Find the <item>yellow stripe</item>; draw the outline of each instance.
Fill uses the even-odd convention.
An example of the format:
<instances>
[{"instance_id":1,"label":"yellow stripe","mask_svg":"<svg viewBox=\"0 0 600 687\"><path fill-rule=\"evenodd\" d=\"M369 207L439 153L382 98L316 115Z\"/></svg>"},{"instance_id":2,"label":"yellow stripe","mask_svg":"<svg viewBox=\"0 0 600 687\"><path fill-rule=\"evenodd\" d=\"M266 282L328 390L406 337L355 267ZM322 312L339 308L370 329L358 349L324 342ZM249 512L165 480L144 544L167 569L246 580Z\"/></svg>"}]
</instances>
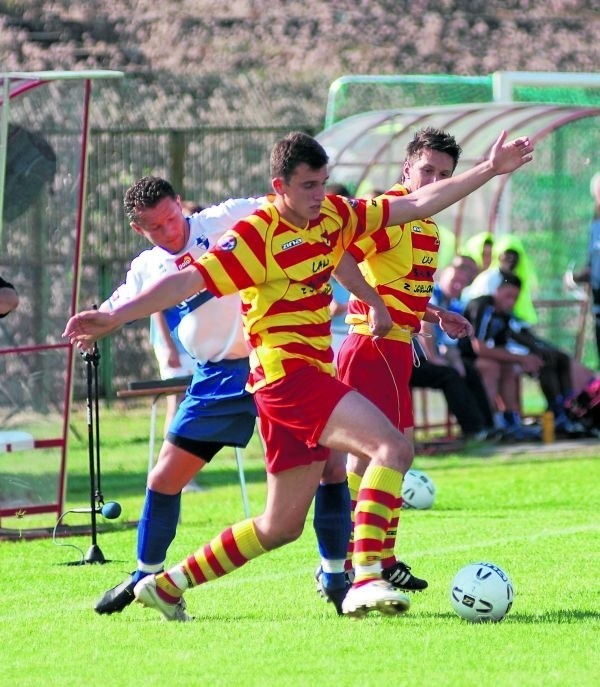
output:
<instances>
[{"instance_id":1,"label":"yellow stripe","mask_svg":"<svg viewBox=\"0 0 600 687\"><path fill-rule=\"evenodd\" d=\"M410 343L412 330L408 328L404 328L394 325L390 331L383 338L399 341L406 343ZM352 324L350 327L348 332L366 336L373 336L368 324L364 323L360 324Z\"/></svg>"},{"instance_id":2,"label":"yellow stripe","mask_svg":"<svg viewBox=\"0 0 600 687\"><path fill-rule=\"evenodd\" d=\"M261 544L256 533L255 523L253 519L248 519L232 526L233 534L240 553L248 560L252 559L260 555L266 551Z\"/></svg>"}]
</instances>

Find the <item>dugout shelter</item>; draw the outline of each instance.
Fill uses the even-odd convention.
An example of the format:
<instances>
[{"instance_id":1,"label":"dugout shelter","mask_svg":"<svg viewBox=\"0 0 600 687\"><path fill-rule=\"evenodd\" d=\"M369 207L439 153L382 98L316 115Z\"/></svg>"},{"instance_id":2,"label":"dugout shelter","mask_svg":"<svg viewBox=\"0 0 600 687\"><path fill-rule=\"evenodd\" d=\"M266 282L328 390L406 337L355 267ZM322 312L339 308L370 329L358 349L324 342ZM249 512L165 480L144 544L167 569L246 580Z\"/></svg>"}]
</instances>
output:
<instances>
[{"instance_id":1,"label":"dugout shelter","mask_svg":"<svg viewBox=\"0 0 600 687\"><path fill-rule=\"evenodd\" d=\"M572 351L574 338L583 333L578 302L569 307L569 294L565 294L562 279L567 268L586 263L588 231L593 209L589 193L589 179L600 170L598 155L600 140L600 74L501 72L486 76L466 77L445 75L371 76L345 76L331 84L324 130L317 137L330 156L330 183L343 183L355 197L374 191L385 191L399 180L407 144L417 129L430 126L452 132L463 149L456 173L466 170L489 154L491 145L501 130L507 130L510 139L527 133L535 144L534 161L510 175L500 176L435 217L437 224L450 230L443 235L454 241L451 252L460 252L461 247L472 235L485 231L497 236L509 232L520 237L533 260L538 280L538 300L554 306L539 313L542 327L553 334L556 343Z\"/></svg>"}]
</instances>

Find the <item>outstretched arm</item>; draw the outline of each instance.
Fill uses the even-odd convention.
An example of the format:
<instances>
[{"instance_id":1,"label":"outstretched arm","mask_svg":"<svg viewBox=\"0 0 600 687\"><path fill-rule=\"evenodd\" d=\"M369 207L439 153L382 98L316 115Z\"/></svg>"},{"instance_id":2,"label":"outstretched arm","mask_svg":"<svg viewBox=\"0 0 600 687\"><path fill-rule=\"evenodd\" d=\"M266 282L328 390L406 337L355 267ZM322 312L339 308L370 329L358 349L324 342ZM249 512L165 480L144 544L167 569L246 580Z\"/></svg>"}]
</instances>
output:
<instances>
[{"instance_id":1,"label":"outstretched arm","mask_svg":"<svg viewBox=\"0 0 600 687\"><path fill-rule=\"evenodd\" d=\"M533 147L528 137L521 137L506 143L507 133L503 131L492 148L489 159L454 177L426 185L407 195L389 199L390 217L388 224L395 225L432 216L466 196L496 176L514 171L533 159Z\"/></svg>"},{"instance_id":2,"label":"outstretched arm","mask_svg":"<svg viewBox=\"0 0 600 687\"><path fill-rule=\"evenodd\" d=\"M70 318L62 335L79 346L85 348L92 342L115 331L127 323L147 316L173 306L207 287L200 273L195 267L191 266L175 274L169 275L160 280L131 299L109 312L105 312L97 310L83 311Z\"/></svg>"}]
</instances>

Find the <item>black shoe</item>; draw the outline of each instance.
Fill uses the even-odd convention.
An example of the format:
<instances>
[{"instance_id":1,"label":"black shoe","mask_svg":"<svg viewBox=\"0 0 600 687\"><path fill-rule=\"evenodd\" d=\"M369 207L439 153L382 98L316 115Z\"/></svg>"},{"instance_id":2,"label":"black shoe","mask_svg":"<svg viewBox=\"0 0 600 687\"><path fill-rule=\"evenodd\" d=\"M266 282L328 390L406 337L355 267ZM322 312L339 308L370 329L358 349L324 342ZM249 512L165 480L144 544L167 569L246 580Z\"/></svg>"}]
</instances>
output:
<instances>
[{"instance_id":1,"label":"black shoe","mask_svg":"<svg viewBox=\"0 0 600 687\"><path fill-rule=\"evenodd\" d=\"M93 608L98 614L111 614L116 612L120 612L134 601L135 598L133 590L137 582L133 580L133 575L129 575L128 578L118 585L108 590L100 599Z\"/></svg>"},{"instance_id":2,"label":"black shoe","mask_svg":"<svg viewBox=\"0 0 600 687\"><path fill-rule=\"evenodd\" d=\"M506 443L537 442L541 440L541 427L534 425L513 425L504 429L504 433L501 442Z\"/></svg>"},{"instance_id":3,"label":"black shoe","mask_svg":"<svg viewBox=\"0 0 600 687\"><path fill-rule=\"evenodd\" d=\"M382 570L382 577L395 587L404 591L408 591L412 592L421 591L428 587L427 581L416 577L410 572L411 568L402 562L398 560L395 564Z\"/></svg>"},{"instance_id":4,"label":"black shoe","mask_svg":"<svg viewBox=\"0 0 600 687\"><path fill-rule=\"evenodd\" d=\"M572 421L566 417L556 422L555 427L556 438L564 438L571 439L582 438L586 436L587 432L584 426L579 421Z\"/></svg>"},{"instance_id":5,"label":"black shoe","mask_svg":"<svg viewBox=\"0 0 600 687\"><path fill-rule=\"evenodd\" d=\"M333 604L338 615L342 615L342 604L351 586L346 585L342 588L330 589L323 585L321 588L321 594L326 601Z\"/></svg>"},{"instance_id":6,"label":"black shoe","mask_svg":"<svg viewBox=\"0 0 600 687\"><path fill-rule=\"evenodd\" d=\"M317 592L328 602L332 602L338 615L342 615L342 603L346 595L352 584L353 575L346 570L345 577L345 586L341 588L331 589L326 587L322 581L322 567L319 565L316 570L314 575Z\"/></svg>"}]
</instances>

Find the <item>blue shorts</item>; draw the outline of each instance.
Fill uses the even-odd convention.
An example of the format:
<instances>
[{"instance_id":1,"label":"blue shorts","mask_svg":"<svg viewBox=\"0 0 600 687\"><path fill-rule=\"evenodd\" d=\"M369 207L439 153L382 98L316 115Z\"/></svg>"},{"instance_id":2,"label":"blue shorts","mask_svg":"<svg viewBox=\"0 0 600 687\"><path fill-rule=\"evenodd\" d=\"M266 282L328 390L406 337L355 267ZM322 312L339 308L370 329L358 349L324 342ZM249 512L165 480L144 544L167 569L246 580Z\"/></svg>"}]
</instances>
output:
<instances>
[{"instance_id":1,"label":"blue shorts","mask_svg":"<svg viewBox=\"0 0 600 687\"><path fill-rule=\"evenodd\" d=\"M198 450L191 448L197 443L214 446L218 449L223 446L245 447L252 437L257 413L253 398L245 389L249 373L248 358L232 360L225 360L215 363L197 364L190 384L169 428L167 438L170 442L194 453L205 459L212 457L216 451L212 450L210 456L205 456L205 452L200 446Z\"/></svg>"}]
</instances>

